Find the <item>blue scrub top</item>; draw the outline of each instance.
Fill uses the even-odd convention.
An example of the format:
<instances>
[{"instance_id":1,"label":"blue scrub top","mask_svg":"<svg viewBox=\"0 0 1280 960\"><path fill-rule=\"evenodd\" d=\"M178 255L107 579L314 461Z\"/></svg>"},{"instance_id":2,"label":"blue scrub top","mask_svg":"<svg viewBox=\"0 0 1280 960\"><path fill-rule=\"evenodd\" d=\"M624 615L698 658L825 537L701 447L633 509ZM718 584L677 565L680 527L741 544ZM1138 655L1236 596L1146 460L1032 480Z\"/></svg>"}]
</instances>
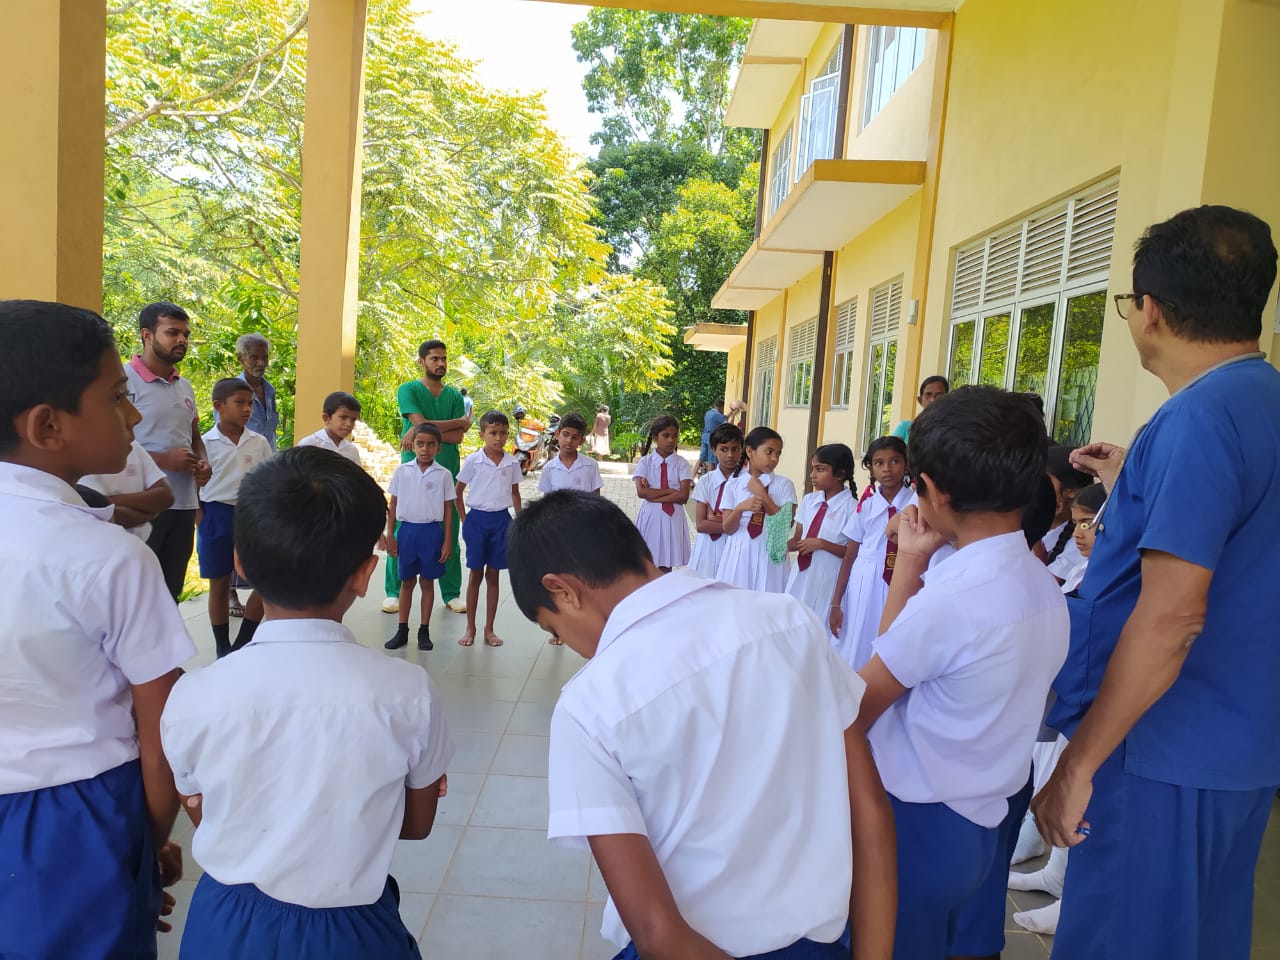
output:
<instances>
[{"instance_id":1,"label":"blue scrub top","mask_svg":"<svg viewBox=\"0 0 1280 960\"><path fill-rule=\"evenodd\" d=\"M1163 551L1212 571L1206 621L1173 686L1136 724L1126 739L1126 771L1165 783L1206 789L1243 790L1280 785L1280 374L1263 359L1246 359L1217 368L1167 400L1135 440L1102 517L1085 579L1069 602L1072 641L1067 660L1053 686L1058 698L1048 722L1070 737L1095 697L1121 630L1135 606L1141 587L1141 550Z\"/></svg>"}]
</instances>

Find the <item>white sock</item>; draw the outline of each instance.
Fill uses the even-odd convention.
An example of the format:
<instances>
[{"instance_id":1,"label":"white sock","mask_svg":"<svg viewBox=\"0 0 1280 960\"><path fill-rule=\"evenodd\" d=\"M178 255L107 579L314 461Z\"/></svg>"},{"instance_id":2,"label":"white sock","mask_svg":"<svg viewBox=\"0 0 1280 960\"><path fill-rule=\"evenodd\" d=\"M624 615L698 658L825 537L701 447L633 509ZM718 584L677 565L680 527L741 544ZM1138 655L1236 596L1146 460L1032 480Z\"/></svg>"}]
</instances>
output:
<instances>
[{"instance_id":1,"label":"white sock","mask_svg":"<svg viewBox=\"0 0 1280 960\"><path fill-rule=\"evenodd\" d=\"M1045 849L1044 842L1039 832L1032 814L1028 812L1023 819L1015 849L1010 864L1015 865L1035 858L1043 854Z\"/></svg>"},{"instance_id":2,"label":"white sock","mask_svg":"<svg viewBox=\"0 0 1280 960\"><path fill-rule=\"evenodd\" d=\"M1040 870L1024 873L1010 871L1008 883L1009 889L1023 891L1041 891L1059 898L1062 894L1068 857L1066 848L1052 848L1047 865Z\"/></svg>"},{"instance_id":3,"label":"white sock","mask_svg":"<svg viewBox=\"0 0 1280 960\"><path fill-rule=\"evenodd\" d=\"M1055 935L1060 913L1061 899L1054 902L1043 907L1027 911L1015 912L1012 918L1017 925L1033 933Z\"/></svg>"}]
</instances>

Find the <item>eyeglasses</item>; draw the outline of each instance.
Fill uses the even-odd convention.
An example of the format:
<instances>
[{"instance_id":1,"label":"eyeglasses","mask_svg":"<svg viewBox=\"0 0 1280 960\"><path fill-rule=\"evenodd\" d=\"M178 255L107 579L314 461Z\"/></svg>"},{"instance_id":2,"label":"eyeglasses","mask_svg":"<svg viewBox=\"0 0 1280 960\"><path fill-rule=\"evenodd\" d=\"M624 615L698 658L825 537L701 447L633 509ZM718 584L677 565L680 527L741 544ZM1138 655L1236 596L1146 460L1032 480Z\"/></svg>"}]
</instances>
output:
<instances>
[{"instance_id":1,"label":"eyeglasses","mask_svg":"<svg viewBox=\"0 0 1280 960\"><path fill-rule=\"evenodd\" d=\"M1131 309L1130 304L1140 310L1142 309L1142 300L1148 296L1157 301L1166 312L1177 310L1176 305L1153 294L1133 292L1124 294L1115 294L1113 298L1117 311L1121 318L1127 320Z\"/></svg>"}]
</instances>

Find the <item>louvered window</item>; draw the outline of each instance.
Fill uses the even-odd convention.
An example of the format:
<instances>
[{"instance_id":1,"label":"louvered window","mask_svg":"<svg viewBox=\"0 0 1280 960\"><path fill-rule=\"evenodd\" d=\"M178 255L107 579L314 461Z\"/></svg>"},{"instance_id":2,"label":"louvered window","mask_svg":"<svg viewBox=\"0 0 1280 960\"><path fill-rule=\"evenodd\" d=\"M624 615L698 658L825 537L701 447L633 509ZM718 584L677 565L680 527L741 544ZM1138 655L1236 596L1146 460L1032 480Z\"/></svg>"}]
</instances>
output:
<instances>
[{"instance_id":1,"label":"louvered window","mask_svg":"<svg viewBox=\"0 0 1280 960\"><path fill-rule=\"evenodd\" d=\"M836 311L836 330L831 403L832 408L847 408L850 402L853 370L854 347L857 319L857 301L855 297L839 305Z\"/></svg>"},{"instance_id":2,"label":"louvered window","mask_svg":"<svg viewBox=\"0 0 1280 960\"><path fill-rule=\"evenodd\" d=\"M753 426L769 425L772 417L775 371L777 356L777 335L761 341L757 350L755 363L753 411L752 422Z\"/></svg>"},{"instance_id":3,"label":"louvered window","mask_svg":"<svg viewBox=\"0 0 1280 960\"><path fill-rule=\"evenodd\" d=\"M772 216L776 212L788 195L792 182L791 173L791 161L793 145L793 131L789 126L773 151L770 162L769 215Z\"/></svg>"},{"instance_id":4,"label":"louvered window","mask_svg":"<svg viewBox=\"0 0 1280 960\"><path fill-rule=\"evenodd\" d=\"M816 342L817 319L813 318L793 328L789 336L787 378L787 406L792 407L805 407L809 405L812 393L812 384Z\"/></svg>"},{"instance_id":5,"label":"louvered window","mask_svg":"<svg viewBox=\"0 0 1280 960\"><path fill-rule=\"evenodd\" d=\"M903 279L899 278L873 289L871 299L870 341L868 351L868 369L866 381L866 415L862 448L866 449L873 440L890 432L893 394L897 357L898 335L904 294Z\"/></svg>"},{"instance_id":6,"label":"louvered window","mask_svg":"<svg viewBox=\"0 0 1280 960\"><path fill-rule=\"evenodd\" d=\"M1053 433L1058 442L1083 442L1088 438L1093 408L1091 390L1096 378L1102 318L1098 305L1104 302L1118 205L1118 187L1114 180L1037 212L1018 225L997 232L956 252L950 306L952 329L948 372L953 387L980 382L1041 395Z\"/></svg>"}]
</instances>

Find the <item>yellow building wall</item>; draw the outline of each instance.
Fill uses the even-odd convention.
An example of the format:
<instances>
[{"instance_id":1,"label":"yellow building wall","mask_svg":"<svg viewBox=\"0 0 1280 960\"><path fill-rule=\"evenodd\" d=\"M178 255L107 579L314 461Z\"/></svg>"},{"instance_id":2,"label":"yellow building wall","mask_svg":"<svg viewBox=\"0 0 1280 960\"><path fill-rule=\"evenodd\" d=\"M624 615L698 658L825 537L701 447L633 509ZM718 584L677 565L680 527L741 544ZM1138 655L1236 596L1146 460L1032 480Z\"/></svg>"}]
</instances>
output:
<instances>
[{"instance_id":1,"label":"yellow building wall","mask_svg":"<svg viewBox=\"0 0 1280 960\"><path fill-rule=\"evenodd\" d=\"M760 416L759 407L761 403L760 348L770 337L778 337L778 357L783 353L782 320L785 308L786 295L780 295L767 305L756 312L751 361L751 378L747 426L749 428L760 420L771 424L775 422L780 382L775 362L774 396L767 416Z\"/></svg>"},{"instance_id":2,"label":"yellow building wall","mask_svg":"<svg viewBox=\"0 0 1280 960\"><path fill-rule=\"evenodd\" d=\"M926 46L923 61L864 128L861 123L867 83L866 54L871 28L859 26L855 40L856 59L851 89L847 143L845 156L850 159L924 160L928 143L932 82L938 49L938 35L936 31L926 31Z\"/></svg>"},{"instance_id":3,"label":"yellow building wall","mask_svg":"<svg viewBox=\"0 0 1280 960\"><path fill-rule=\"evenodd\" d=\"M821 269L810 273L788 290L786 301L786 335L779 343L779 363L777 411L774 427L783 436L784 450L777 471L792 480L798 487L803 489L807 475L805 468L810 406L789 406L790 383L787 376L791 337L797 327L817 317L821 290Z\"/></svg>"},{"instance_id":4,"label":"yellow building wall","mask_svg":"<svg viewBox=\"0 0 1280 960\"><path fill-rule=\"evenodd\" d=\"M727 412L730 402L743 399L745 394L744 388L746 351L745 343L728 350L726 361L726 382L724 398Z\"/></svg>"}]
</instances>

